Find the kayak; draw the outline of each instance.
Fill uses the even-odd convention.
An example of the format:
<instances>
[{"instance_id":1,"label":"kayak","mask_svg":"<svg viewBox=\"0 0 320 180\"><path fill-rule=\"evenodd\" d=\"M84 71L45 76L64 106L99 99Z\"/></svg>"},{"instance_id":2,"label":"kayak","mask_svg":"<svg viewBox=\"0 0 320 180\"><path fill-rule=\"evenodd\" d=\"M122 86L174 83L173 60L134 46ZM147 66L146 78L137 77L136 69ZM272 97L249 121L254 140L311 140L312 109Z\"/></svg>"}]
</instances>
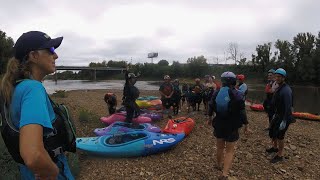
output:
<instances>
[{"instance_id":1,"label":"kayak","mask_svg":"<svg viewBox=\"0 0 320 180\"><path fill-rule=\"evenodd\" d=\"M264 111L264 108L262 104L254 104L249 106L251 110L256 111Z\"/></svg>"},{"instance_id":2,"label":"kayak","mask_svg":"<svg viewBox=\"0 0 320 180\"><path fill-rule=\"evenodd\" d=\"M113 123L117 121L124 122L126 118L125 114L121 113L115 113L108 117L101 117L100 120L101 121L106 124L108 125ZM138 116L137 118L133 118L133 122L136 123L151 123L151 118L142 116Z\"/></svg>"},{"instance_id":3,"label":"kayak","mask_svg":"<svg viewBox=\"0 0 320 180\"><path fill-rule=\"evenodd\" d=\"M320 120L320 115L310 114L312 113L298 112L294 112L292 113L293 117L301 119L310 120Z\"/></svg>"},{"instance_id":4,"label":"kayak","mask_svg":"<svg viewBox=\"0 0 320 180\"><path fill-rule=\"evenodd\" d=\"M195 121L193 119L185 117L178 117L180 118L172 119L168 120L168 122L166 126L163 130L164 133L185 133L186 135L186 136L190 134L195 125Z\"/></svg>"},{"instance_id":5,"label":"kayak","mask_svg":"<svg viewBox=\"0 0 320 180\"><path fill-rule=\"evenodd\" d=\"M116 134L129 132L134 131L144 131L142 130L153 132L161 132L161 130L159 127L152 125L149 123L143 123L138 125L140 126L136 127L130 127L130 124L125 122L115 122L113 123L107 127L103 128L96 128L94 131L94 132L97 136L101 136L111 134Z\"/></svg>"},{"instance_id":6,"label":"kayak","mask_svg":"<svg viewBox=\"0 0 320 180\"><path fill-rule=\"evenodd\" d=\"M151 112L151 111L146 110L144 111L140 110L140 114L141 112L140 116L145 117L151 118L152 121L158 121L162 119L163 117L162 113ZM115 114L120 114L124 116L126 116L126 111L120 111L117 113Z\"/></svg>"},{"instance_id":7,"label":"kayak","mask_svg":"<svg viewBox=\"0 0 320 180\"><path fill-rule=\"evenodd\" d=\"M138 97L137 100L147 100L148 101L152 100L161 99L159 97L155 96L144 96L142 97Z\"/></svg>"},{"instance_id":8,"label":"kayak","mask_svg":"<svg viewBox=\"0 0 320 180\"><path fill-rule=\"evenodd\" d=\"M157 106L161 107L162 103L163 102L159 99L147 100L138 100L137 98L136 103L139 107L140 108L145 109L155 107L159 107Z\"/></svg>"},{"instance_id":9,"label":"kayak","mask_svg":"<svg viewBox=\"0 0 320 180\"><path fill-rule=\"evenodd\" d=\"M91 154L99 155L109 157L131 157L146 156L151 154L155 154L161 152L166 151L172 148L182 141L185 136L185 133L173 134L167 134L157 133L145 131L133 131L118 135L107 135L95 137L84 137L76 139L76 145L78 149L87 152Z\"/></svg>"}]
</instances>

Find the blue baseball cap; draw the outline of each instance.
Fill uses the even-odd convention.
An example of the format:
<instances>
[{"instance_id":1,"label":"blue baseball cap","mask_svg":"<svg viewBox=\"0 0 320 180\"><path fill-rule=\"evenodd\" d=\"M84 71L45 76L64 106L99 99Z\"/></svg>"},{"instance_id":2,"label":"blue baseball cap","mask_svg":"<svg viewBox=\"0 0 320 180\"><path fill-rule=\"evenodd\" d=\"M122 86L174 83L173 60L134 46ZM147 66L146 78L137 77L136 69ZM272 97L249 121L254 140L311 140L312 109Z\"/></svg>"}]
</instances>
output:
<instances>
[{"instance_id":1,"label":"blue baseball cap","mask_svg":"<svg viewBox=\"0 0 320 180\"><path fill-rule=\"evenodd\" d=\"M37 31L31 31L24 33L19 37L14 46L14 54L15 58L19 60L20 62L24 61L26 54L27 56L29 52L36 50L53 48L55 49L59 47L64 37L60 37L53 39L52 40L50 36L43 32Z\"/></svg>"}]
</instances>

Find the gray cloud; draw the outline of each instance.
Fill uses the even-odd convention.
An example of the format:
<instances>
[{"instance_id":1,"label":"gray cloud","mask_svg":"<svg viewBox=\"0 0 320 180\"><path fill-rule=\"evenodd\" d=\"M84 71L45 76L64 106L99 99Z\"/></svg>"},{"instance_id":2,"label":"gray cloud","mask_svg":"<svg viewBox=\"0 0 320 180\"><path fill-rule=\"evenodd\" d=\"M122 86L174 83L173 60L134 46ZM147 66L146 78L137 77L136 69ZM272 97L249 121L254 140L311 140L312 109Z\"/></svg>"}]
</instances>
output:
<instances>
[{"instance_id":1,"label":"gray cloud","mask_svg":"<svg viewBox=\"0 0 320 180\"><path fill-rule=\"evenodd\" d=\"M307 0L261 1L251 0L241 1L227 0L223 1L203 0L164 0L160 1L156 0L141 1L135 0L111 1L112 0L98 1L89 1L85 0L71 1L65 1L61 0L51 1L46 0L22 1L18 2L12 1L0 0L0 20L3 26L1 30L5 31L9 36L17 37L23 32L28 30L30 21L38 18L48 17L48 23L51 23L50 19L56 17L56 15L62 11L66 11L71 14L80 18L82 23L87 25L87 29L92 28L92 34L95 34L95 29L89 25L94 22L98 22L110 11L122 6L137 6L141 4L151 4L155 6L187 8L191 13L214 12L225 12L224 16L219 17L222 22L217 26L207 30L203 33L199 35L193 35L193 32L186 29L187 34L190 34L190 38L182 39L178 39L176 45L171 47L170 40L176 37L181 37L178 31L168 24L159 24L159 28L155 29L151 36L143 36L139 35L127 37L117 37L96 39L92 39L90 34L81 34L76 28L73 30L66 30L63 23L70 24L73 19L61 19L61 23L55 22L58 27L59 31L52 31L50 36L64 36L64 42L58 50L60 57L58 64L77 65L87 65L89 62L113 59L114 60L125 60L135 62L151 62L146 56L150 52L159 52L159 57L153 60L156 62L162 59L166 59L170 62L175 61L185 62L188 57L203 55L212 61L216 57L223 58L230 42L235 42L239 44L239 49L249 58L255 51L255 47L259 44L267 42L274 42L278 39L293 41L291 40L298 32L310 32L316 35L320 29L320 24L318 18L318 7L320 7L320 1L316 0ZM249 18L253 24L247 24L244 22L234 21L243 15ZM45 23L39 27L33 27L36 29L45 29ZM130 18L130 14L123 13L126 18ZM210 24L212 19L204 19ZM148 28L148 22L144 28Z\"/></svg>"}]
</instances>

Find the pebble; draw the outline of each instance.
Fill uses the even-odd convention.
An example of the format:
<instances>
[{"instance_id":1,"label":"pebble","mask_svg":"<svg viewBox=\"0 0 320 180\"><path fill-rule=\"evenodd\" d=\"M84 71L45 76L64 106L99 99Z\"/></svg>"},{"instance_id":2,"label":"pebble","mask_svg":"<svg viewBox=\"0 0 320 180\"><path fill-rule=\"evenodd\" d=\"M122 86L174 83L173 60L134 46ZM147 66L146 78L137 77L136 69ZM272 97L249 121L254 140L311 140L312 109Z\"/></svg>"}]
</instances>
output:
<instances>
[{"instance_id":1,"label":"pebble","mask_svg":"<svg viewBox=\"0 0 320 180\"><path fill-rule=\"evenodd\" d=\"M306 148L306 144L300 143L302 144L299 144L300 147Z\"/></svg>"},{"instance_id":2,"label":"pebble","mask_svg":"<svg viewBox=\"0 0 320 180\"><path fill-rule=\"evenodd\" d=\"M291 150L295 151L297 148L296 146L290 144L289 146Z\"/></svg>"}]
</instances>

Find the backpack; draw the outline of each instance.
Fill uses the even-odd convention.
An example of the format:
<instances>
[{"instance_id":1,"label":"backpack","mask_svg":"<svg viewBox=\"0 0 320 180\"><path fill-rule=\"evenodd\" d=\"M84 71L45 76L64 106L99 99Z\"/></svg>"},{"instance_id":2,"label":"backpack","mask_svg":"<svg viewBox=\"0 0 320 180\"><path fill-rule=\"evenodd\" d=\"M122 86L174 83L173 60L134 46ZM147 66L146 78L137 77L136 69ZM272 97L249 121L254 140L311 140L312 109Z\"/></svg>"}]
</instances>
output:
<instances>
[{"instance_id":1,"label":"backpack","mask_svg":"<svg viewBox=\"0 0 320 180\"><path fill-rule=\"evenodd\" d=\"M73 122L69 116L69 112L66 106L62 104L57 104L48 96L50 100L52 106L56 117L55 121L52 123L53 131L49 134L43 136L44 147L54 162L56 162L58 155L66 151L72 152L76 152L76 134ZM19 138L20 134L18 129L14 126L11 120L10 113L8 106L4 99L0 94L0 126L1 134L8 150L13 159L18 163L25 164L20 154L19 147Z\"/></svg>"}]
</instances>

